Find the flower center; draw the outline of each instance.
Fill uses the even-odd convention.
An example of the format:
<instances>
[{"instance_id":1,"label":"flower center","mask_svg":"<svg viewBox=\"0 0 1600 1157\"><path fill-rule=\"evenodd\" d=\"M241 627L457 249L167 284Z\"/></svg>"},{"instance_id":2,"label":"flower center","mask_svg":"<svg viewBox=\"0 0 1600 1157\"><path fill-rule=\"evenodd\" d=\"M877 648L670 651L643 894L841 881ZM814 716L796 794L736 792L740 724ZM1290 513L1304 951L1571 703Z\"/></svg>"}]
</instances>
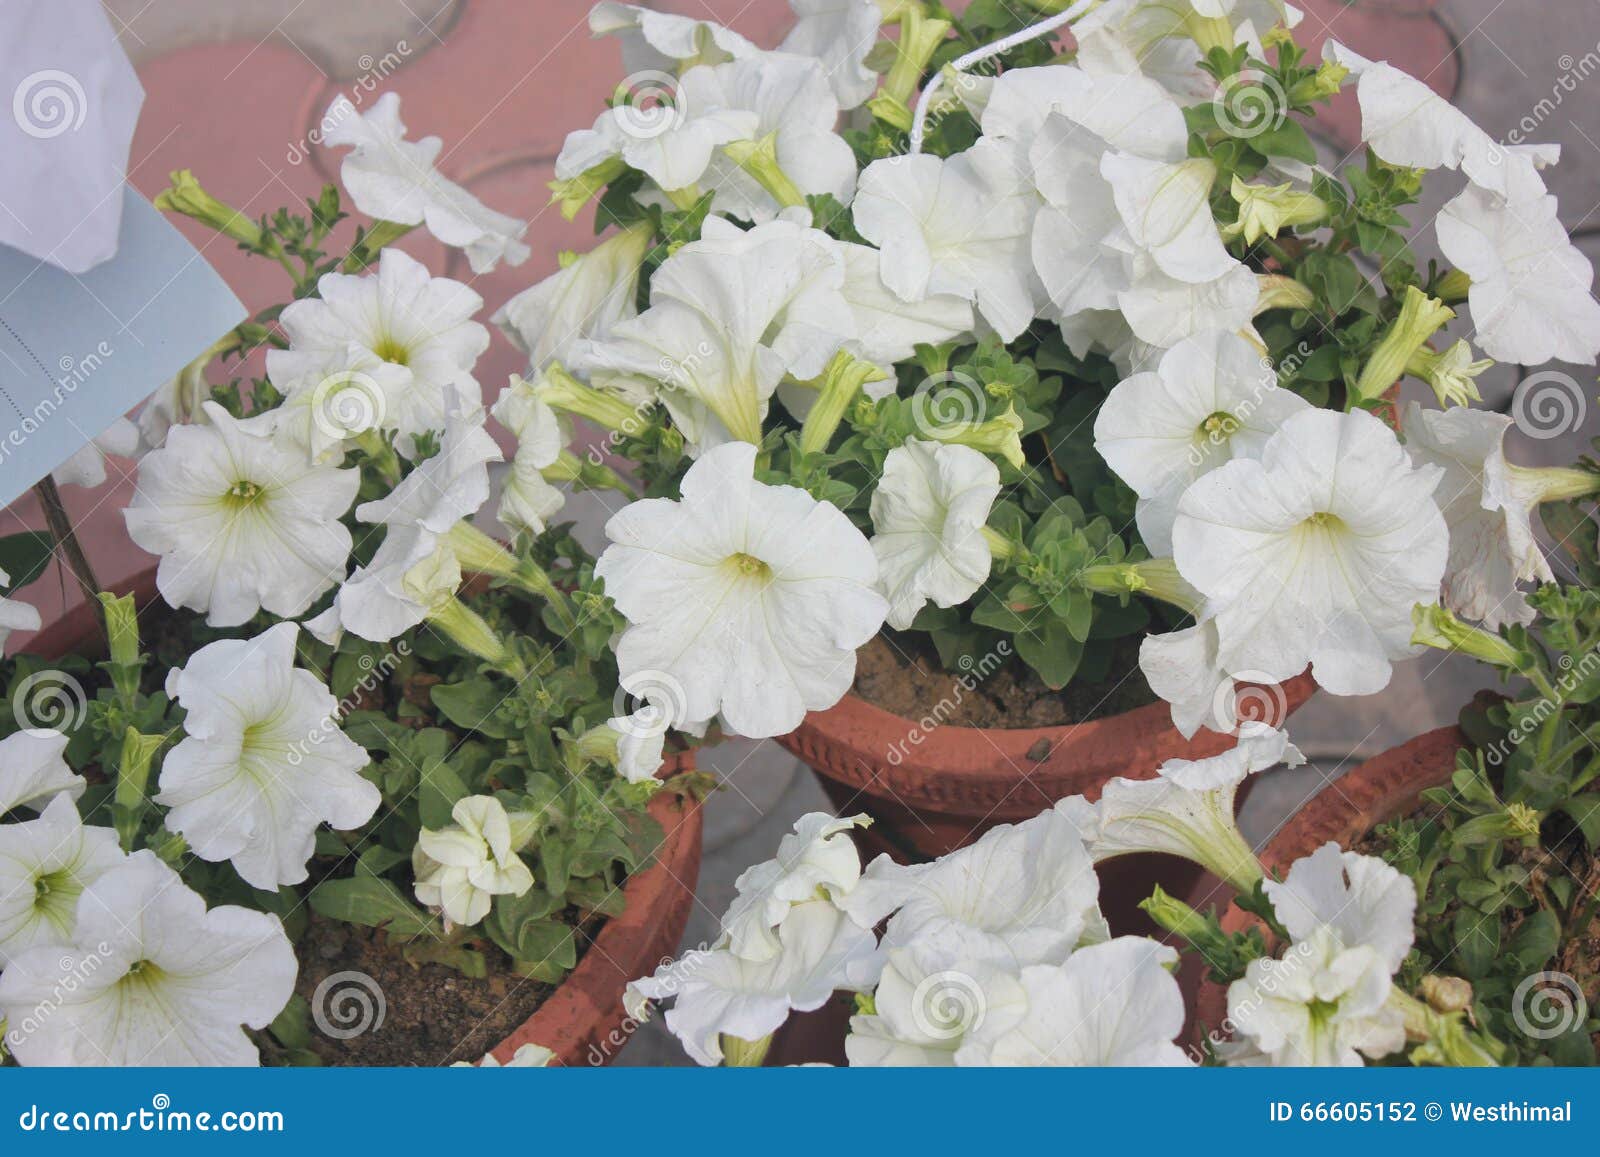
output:
<instances>
[{"instance_id":1,"label":"flower center","mask_svg":"<svg viewBox=\"0 0 1600 1157\"><path fill-rule=\"evenodd\" d=\"M1333 533L1337 533L1345 530L1345 523L1338 515L1325 511L1319 511L1309 516L1302 524L1308 529Z\"/></svg>"},{"instance_id":2,"label":"flower center","mask_svg":"<svg viewBox=\"0 0 1600 1157\"><path fill-rule=\"evenodd\" d=\"M407 366L409 362L410 351L407 347L391 336L386 335L373 345L373 353L385 362L401 366Z\"/></svg>"},{"instance_id":3,"label":"flower center","mask_svg":"<svg viewBox=\"0 0 1600 1157\"><path fill-rule=\"evenodd\" d=\"M1206 418L1197 429L1201 436L1211 440L1226 440L1239 430L1239 420L1229 412L1216 412Z\"/></svg>"},{"instance_id":4,"label":"flower center","mask_svg":"<svg viewBox=\"0 0 1600 1157\"><path fill-rule=\"evenodd\" d=\"M225 493L224 498L229 505L237 509L241 509L249 506L256 502L265 491L265 487L247 479L241 479L234 482Z\"/></svg>"},{"instance_id":5,"label":"flower center","mask_svg":"<svg viewBox=\"0 0 1600 1157\"><path fill-rule=\"evenodd\" d=\"M765 582L771 578L771 568L763 561L749 554L741 552L730 555L725 564L732 567L741 577Z\"/></svg>"}]
</instances>

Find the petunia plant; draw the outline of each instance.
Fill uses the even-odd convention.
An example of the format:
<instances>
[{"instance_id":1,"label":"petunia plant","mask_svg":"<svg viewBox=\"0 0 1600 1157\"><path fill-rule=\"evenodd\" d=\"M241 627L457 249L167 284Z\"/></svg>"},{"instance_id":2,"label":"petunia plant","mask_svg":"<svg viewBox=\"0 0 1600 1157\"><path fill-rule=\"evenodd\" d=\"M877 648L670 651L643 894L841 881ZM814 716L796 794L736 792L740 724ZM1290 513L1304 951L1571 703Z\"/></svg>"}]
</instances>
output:
<instances>
[{"instance_id":1,"label":"petunia plant","mask_svg":"<svg viewBox=\"0 0 1600 1157\"><path fill-rule=\"evenodd\" d=\"M1590 265L1563 233L1541 175L1556 149L1501 145L1419 80L1332 42L1315 58L1294 37L1300 13L1277 0L1227 4L1108 0L1014 6L974 2L958 14L931 0L855 0L826 8L797 4L797 28L773 53L713 24L612 2L595 7L592 30L621 37L632 76L592 126L571 134L556 163L555 199L570 216L592 203L605 241L511 303L498 316L530 353L529 389L558 411L608 428L607 447L636 466L646 503L617 517L601 568L630 625L621 650L622 678L676 684L681 725L780 735L849 688L853 650L879 629L923 633L949 667L1002 641L1051 688L1124 677L1133 656L1182 731L1235 728L1235 682L1279 684L1307 670L1334 694L1370 694L1388 685L1393 663L1412 655L1412 608L1438 605L1491 625L1528 617L1519 584L1547 573L1529 528L1539 504L1594 492L1595 474L1528 471L1507 463L1474 381L1495 363L1594 362L1600 341ZM1322 166L1310 130L1333 97L1350 89L1360 107L1362 147L1340 166ZM1418 258L1413 213L1429 173L1455 192L1433 229L1448 265ZM707 486L767 495L786 532L752 537L731 503L712 509ZM1455 482L1499 461L1508 520L1493 526ZM1426 384L1438 403L1397 418L1394 393L1406 378ZM777 648L779 676L752 685L733 659ZM1458 314L1471 319L1472 338L1443 336Z\"/></svg>"},{"instance_id":2,"label":"petunia plant","mask_svg":"<svg viewBox=\"0 0 1600 1157\"><path fill-rule=\"evenodd\" d=\"M0 727L0 1058L31 1065L319 1063L300 961L339 926L407 965L449 965L469 978L506 977L532 1000L572 969L589 932L622 909L626 877L651 862L664 834L648 808L658 792L700 790L699 779L667 760L671 714L660 702L628 703L610 645L625 626L584 548L554 518L565 498L557 483L621 485L568 450L569 424L522 382L507 385L493 411L523 449L505 464L473 366L489 342L479 295L391 246L419 224L465 252L475 271L527 257L520 222L490 210L431 168L437 140L408 141L391 97L362 114L341 97L328 112L348 194L369 219L347 243L341 192L331 184L300 213L283 210L253 222L210 196L189 172L177 173L160 206L201 220L287 272L293 293L220 340L150 402L139 423L146 446L126 520L131 539L157 558L158 603L140 609L131 595L99 594L106 650L62 657L12 656L0 668L10 709ZM39 628L39 617L8 588L0 603L0 633ZM474 525L497 493L503 539ZM544 1063L551 1054L533 1046L515 1064Z\"/></svg>"}]
</instances>

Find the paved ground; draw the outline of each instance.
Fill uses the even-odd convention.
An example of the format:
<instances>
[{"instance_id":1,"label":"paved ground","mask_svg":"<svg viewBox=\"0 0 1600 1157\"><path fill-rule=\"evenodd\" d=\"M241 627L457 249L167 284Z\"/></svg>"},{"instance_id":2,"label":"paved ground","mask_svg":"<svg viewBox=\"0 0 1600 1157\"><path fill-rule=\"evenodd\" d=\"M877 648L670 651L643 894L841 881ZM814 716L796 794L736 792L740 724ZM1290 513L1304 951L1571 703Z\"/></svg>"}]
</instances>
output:
<instances>
[{"instance_id":1,"label":"paved ground","mask_svg":"<svg viewBox=\"0 0 1600 1157\"><path fill-rule=\"evenodd\" d=\"M491 307L553 268L560 249L583 246L591 229L543 211L544 181L564 133L591 120L620 73L615 44L590 42L584 22L589 0L352 0L336 5L310 0L107 0L149 92L131 170L147 194L163 187L167 170L189 166L218 194L254 214L314 191L333 170L306 136L335 91L355 86L398 90L414 132L440 134L447 144L443 167L496 207L531 218L532 263L475 281ZM1330 31L1366 54L1394 58L1445 92L1502 140L1520 126L1527 139L1561 142L1566 158L1551 180L1567 224L1592 258L1600 255L1600 78L1600 0L1304 0L1310 29ZM1426 659L1403 669L1387 693L1364 702L1319 697L1296 718L1296 737L1316 761L1299 771L1273 773L1251 801L1245 826L1261 838L1315 791L1365 756L1450 719L1479 679L1472 666ZM776 744L740 742L719 748L706 757L729 786L711 805L700 900L687 943L709 938L739 869L770 854L796 814L825 805L815 785ZM117 512L127 499L128 481L121 478L94 492L69 496L105 578L116 579L144 564L126 544ZM783 0L660 0L654 7L721 18L760 43L773 45L789 19ZM213 244L206 253L253 306L276 299L274 275ZM1567 462L1600 426L1592 414L1564 437L1518 446L1521 461ZM648 1028L623 1056L623 1063L671 1063L682 1056L658 1031ZM518 366L513 352L498 339L481 376L489 382ZM0 534L40 521L25 502L0 515ZM1492 402L1507 403L1516 380L1503 370L1484 390ZM590 500L584 522L598 528L605 512ZM1573 376L1593 402L1593 369ZM444 261L441 251L407 242L425 260ZM451 275L468 275L457 257Z\"/></svg>"}]
</instances>

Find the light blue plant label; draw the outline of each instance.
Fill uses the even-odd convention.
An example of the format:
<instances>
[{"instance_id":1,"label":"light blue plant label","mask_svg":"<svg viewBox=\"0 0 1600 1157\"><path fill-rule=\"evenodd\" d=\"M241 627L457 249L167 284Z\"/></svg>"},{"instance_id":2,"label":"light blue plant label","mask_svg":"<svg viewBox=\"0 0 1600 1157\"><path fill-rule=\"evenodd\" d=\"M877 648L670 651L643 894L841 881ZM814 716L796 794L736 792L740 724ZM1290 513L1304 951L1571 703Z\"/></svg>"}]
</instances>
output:
<instances>
[{"instance_id":1,"label":"light blue plant label","mask_svg":"<svg viewBox=\"0 0 1600 1157\"><path fill-rule=\"evenodd\" d=\"M131 187L125 187L119 247L115 257L77 276L0 244L0 508L10 503L165 383L204 349L246 317L246 309L198 251Z\"/></svg>"}]
</instances>

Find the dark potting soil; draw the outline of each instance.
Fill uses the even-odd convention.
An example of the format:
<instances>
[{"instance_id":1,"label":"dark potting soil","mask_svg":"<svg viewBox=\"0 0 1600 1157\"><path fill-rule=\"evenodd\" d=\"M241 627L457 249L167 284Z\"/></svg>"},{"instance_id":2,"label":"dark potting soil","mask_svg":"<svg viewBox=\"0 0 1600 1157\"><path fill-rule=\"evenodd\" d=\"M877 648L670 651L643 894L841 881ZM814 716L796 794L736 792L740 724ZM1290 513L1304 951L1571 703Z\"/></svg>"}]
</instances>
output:
<instances>
[{"instance_id":1,"label":"dark potting soil","mask_svg":"<svg viewBox=\"0 0 1600 1157\"><path fill-rule=\"evenodd\" d=\"M1098 682L1074 680L1060 691L1053 691L1014 655L987 672L981 662L965 672L946 672L926 634L885 631L858 651L854 691L866 701L902 717L915 720L934 714L945 725L1007 729L1059 726L1114 715L1152 703L1155 699L1138 667L1139 636L1118 641L1107 678Z\"/></svg>"},{"instance_id":2,"label":"dark potting soil","mask_svg":"<svg viewBox=\"0 0 1600 1157\"><path fill-rule=\"evenodd\" d=\"M504 955L489 948L487 976L474 980L452 967L435 963L411 964L401 948L380 931L313 916L306 933L295 946L301 968L295 990L312 1008L310 1047L328 1066L438 1066L460 1061L475 1062L528 1019L555 989L514 973ZM263 1042L263 1062L273 1063L271 1038Z\"/></svg>"}]
</instances>

